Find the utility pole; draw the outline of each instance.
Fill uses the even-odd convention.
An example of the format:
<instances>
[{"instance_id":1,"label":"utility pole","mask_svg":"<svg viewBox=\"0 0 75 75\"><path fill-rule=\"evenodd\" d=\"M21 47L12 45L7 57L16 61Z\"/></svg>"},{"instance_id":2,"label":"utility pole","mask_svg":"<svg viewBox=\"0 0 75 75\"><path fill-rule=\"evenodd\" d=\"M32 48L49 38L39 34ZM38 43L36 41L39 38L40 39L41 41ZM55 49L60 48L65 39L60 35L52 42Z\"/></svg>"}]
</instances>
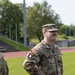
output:
<instances>
[{"instance_id":1,"label":"utility pole","mask_svg":"<svg viewBox=\"0 0 75 75\"><path fill-rule=\"evenodd\" d=\"M26 29L26 7L25 0L23 0L23 12L24 24L24 47L27 47L27 42Z\"/></svg>"}]
</instances>

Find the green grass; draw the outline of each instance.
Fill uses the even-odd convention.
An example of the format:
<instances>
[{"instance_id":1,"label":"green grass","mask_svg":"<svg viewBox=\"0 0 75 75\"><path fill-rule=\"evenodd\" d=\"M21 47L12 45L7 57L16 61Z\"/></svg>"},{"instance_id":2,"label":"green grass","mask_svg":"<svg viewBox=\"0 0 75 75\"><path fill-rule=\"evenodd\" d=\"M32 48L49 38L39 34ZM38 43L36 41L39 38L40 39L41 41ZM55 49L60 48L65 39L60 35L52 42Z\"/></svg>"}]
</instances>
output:
<instances>
[{"instance_id":1,"label":"green grass","mask_svg":"<svg viewBox=\"0 0 75 75\"><path fill-rule=\"evenodd\" d=\"M10 58L6 59L8 64L9 70L9 75L30 75L24 70L23 66L23 62L25 58L23 57L19 57L15 58Z\"/></svg>"},{"instance_id":2,"label":"green grass","mask_svg":"<svg viewBox=\"0 0 75 75\"><path fill-rule=\"evenodd\" d=\"M18 57L16 58L8 58L6 59L8 64L9 70L9 75L18 75L16 74L21 75L30 75L24 70L22 65L25 58L26 57ZM73 53L64 53L62 56L63 60L64 74L65 75L75 75L75 52Z\"/></svg>"},{"instance_id":3,"label":"green grass","mask_svg":"<svg viewBox=\"0 0 75 75\"><path fill-rule=\"evenodd\" d=\"M63 59L64 71L64 75L75 75L75 52L73 53L64 53L63 55Z\"/></svg>"}]
</instances>

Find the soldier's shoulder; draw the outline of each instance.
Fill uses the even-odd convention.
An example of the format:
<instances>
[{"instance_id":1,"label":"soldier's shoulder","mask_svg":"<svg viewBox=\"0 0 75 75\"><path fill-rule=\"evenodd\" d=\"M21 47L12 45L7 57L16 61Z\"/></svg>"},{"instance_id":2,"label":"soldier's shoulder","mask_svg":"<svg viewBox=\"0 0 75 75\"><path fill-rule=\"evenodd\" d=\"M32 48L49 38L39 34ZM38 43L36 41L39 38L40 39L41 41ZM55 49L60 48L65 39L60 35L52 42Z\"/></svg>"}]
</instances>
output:
<instances>
[{"instance_id":1,"label":"soldier's shoulder","mask_svg":"<svg viewBox=\"0 0 75 75\"><path fill-rule=\"evenodd\" d=\"M37 44L34 48L38 49L42 47L43 46L42 42L41 42Z\"/></svg>"},{"instance_id":2,"label":"soldier's shoulder","mask_svg":"<svg viewBox=\"0 0 75 75\"><path fill-rule=\"evenodd\" d=\"M58 48L58 45L56 44L53 45L55 46L53 47Z\"/></svg>"},{"instance_id":3,"label":"soldier's shoulder","mask_svg":"<svg viewBox=\"0 0 75 75\"><path fill-rule=\"evenodd\" d=\"M1 52L0 53L0 58L3 58L3 56Z\"/></svg>"},{"instance_id":4,"label":"soldier's shoulder","mask_svg":"<svg viewBox=\"0 0 75 75\"><path fill-rule=\"evenodd\" d=\"M35 54L40 53L40 49L42 48L42 44L40 43L37 44L37 45L33 47L31 51Z\"/></svg>"}]
</instances>

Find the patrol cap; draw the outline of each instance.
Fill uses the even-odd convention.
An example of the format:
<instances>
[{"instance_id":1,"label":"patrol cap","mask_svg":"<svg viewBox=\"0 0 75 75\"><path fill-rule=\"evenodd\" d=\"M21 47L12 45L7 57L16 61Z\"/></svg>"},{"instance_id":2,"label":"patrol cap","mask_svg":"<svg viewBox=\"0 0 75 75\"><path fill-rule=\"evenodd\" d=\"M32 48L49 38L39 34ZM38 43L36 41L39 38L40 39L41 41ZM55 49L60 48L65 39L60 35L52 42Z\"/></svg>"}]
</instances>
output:
<instances>
[{"instance_id":1,"label":"patrol cap","mask_svg":"<svg viewBox=\"0 0 75 75\"><path fill-rule=\"evenodd\" d=\"M45 24L47 25L43 25L42 28L45 28L49 31L58 31L56 24Z\"/></svg>"}]
</instances>

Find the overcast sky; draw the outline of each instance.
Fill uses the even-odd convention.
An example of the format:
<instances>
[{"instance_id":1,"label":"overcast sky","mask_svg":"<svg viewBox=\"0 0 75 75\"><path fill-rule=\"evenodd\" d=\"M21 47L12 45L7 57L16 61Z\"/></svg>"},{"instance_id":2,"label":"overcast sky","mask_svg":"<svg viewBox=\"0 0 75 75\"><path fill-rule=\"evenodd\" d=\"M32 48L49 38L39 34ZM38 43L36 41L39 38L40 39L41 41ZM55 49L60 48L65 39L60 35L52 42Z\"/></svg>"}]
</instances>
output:
<instances>
[{"instance_id":1,"label":"overcast sky","mask_svg":"<svg viewBox=\"0 0 75 75\"><path fill-rule=\"evenodd\" d=\"M52 9L57 13L58 13L61 18L62 22L67 25L74 24L75 26L75 0L46 0L51 6L52 4ZM42 3L43 0L25 0L26 6L30 6L33 5L34 1L37 2ZM23 0L9 0L13 3L23 3Z\"/></svg>"}]
</instances>

